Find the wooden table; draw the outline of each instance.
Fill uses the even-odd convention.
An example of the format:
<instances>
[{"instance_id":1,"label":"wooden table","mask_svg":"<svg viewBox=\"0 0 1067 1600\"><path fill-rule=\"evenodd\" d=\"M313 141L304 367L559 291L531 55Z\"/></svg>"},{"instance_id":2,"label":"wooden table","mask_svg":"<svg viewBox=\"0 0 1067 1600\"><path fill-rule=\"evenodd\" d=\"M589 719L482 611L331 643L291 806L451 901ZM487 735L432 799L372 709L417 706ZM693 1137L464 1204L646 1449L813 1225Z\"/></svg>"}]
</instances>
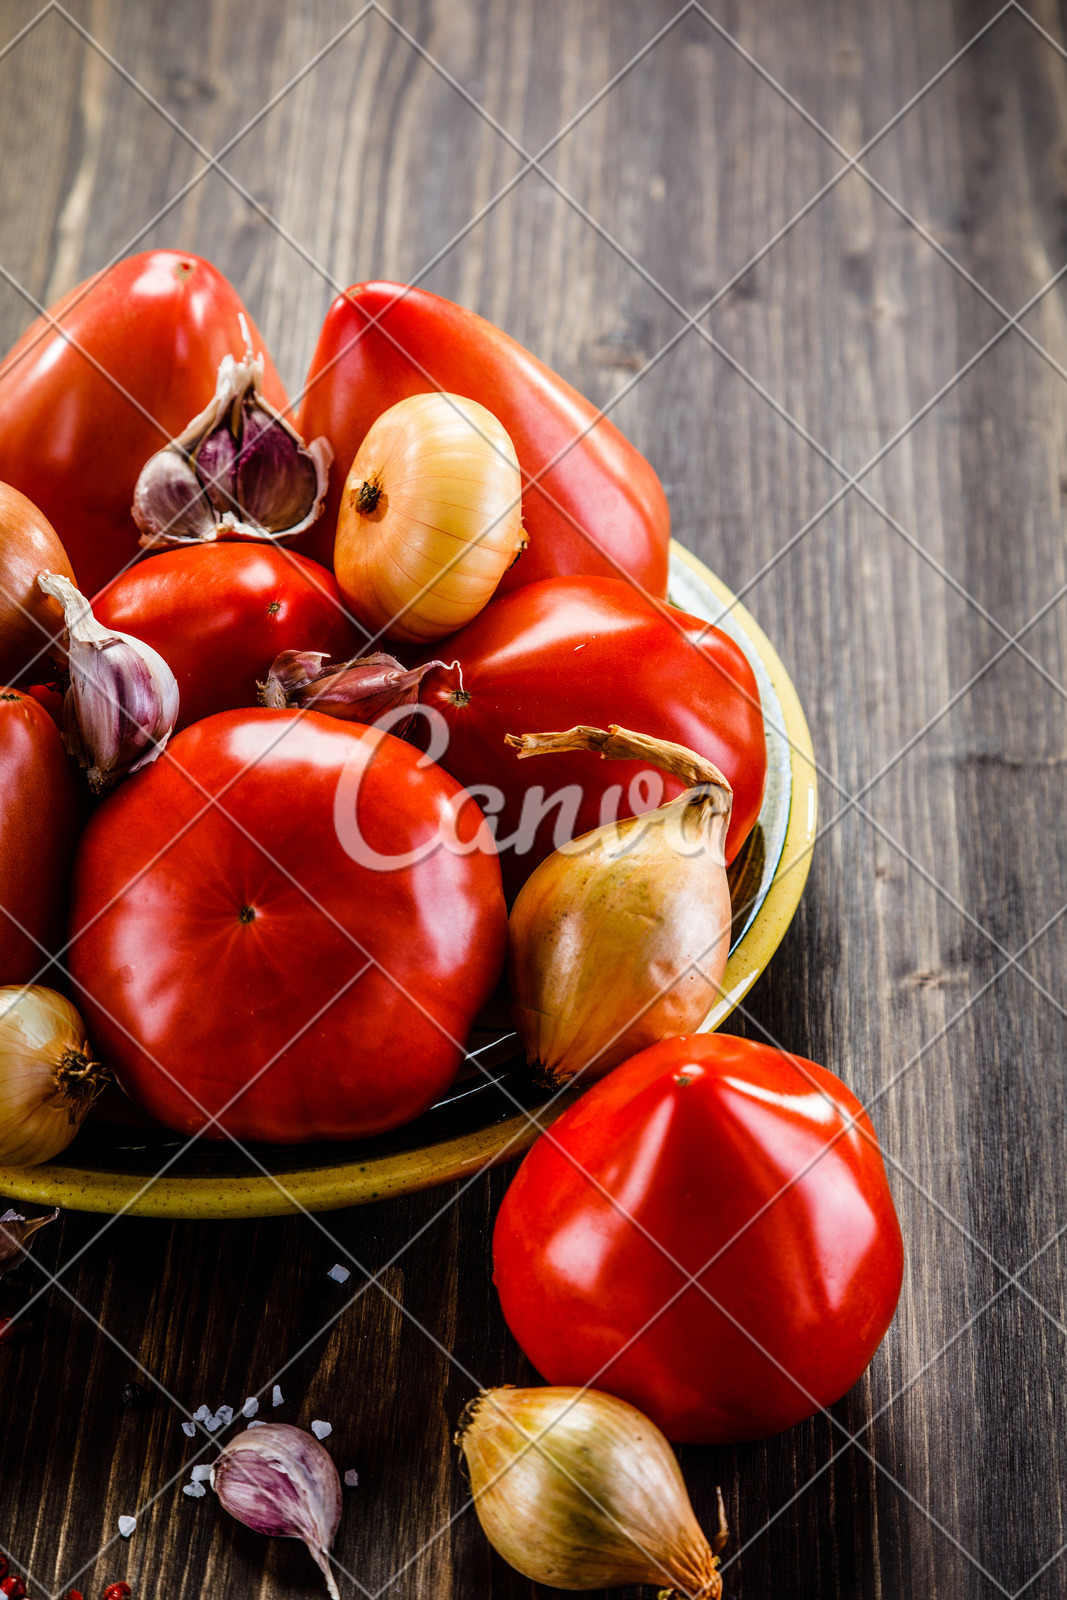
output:
<instances>
[{"instance_id":1,"label":"wooden table","mask_svg":"<svg viewBox=\"0 0 1067 1600\"><path fill-rule=\"evenodd\" d=\"M418 280L507 328L614 416L663 477L677 535L739 592L781 652L807 708L821 770L822 830L804 903L771 968L730 1024L832 1066L872 1105L903 1227L908 1262L899 1313L867 1376L833 1411L764 1444L680 1453L704 1525L721 1482L733 1527L725 1594L878 1600L1067 1595L1065 1504L1067 1155L1064 1132L1067 683L1067 385L1067 77L1064 13L1049 0L896 0L880 5L766 0L675 9L674 0L375 0L360 21L353 4L72 2L50 10L0 58L0 348L8 348L34 311L119 253L156 244L200 251L223 268L253 308L287 383L297 389L334 287L371 276ZM43 1594L129 1577L138 1600L322 1594L300 1546L258 1538L170 1482L187 1453L178 1407L235 1403L283 1366L288 1418L329 1417L337 1464L358 1468L335 1549L368 1594L480 1600L541 1594L492 1555L469 1508L450 1439L476 1385L532 1379L501 1318L488 1272L488 1233L510 1172L487 1173L453 1205L441 1190L314 1219L176 1225L71 1214L40 1236L35 1258L63 1278L35 1307L33 1336L0 1349L0 1541ZM384 1281L329 1323L348 1294L327 1278L338 1242ZM37 0L3 0L0 47L35 19ZM137 1360L159 1381L141 1410L121 1405ZM136 1534L120 1541L116 1518L141 1506ZM711 307L652 365L690 315Z\"/></svg>"}]
</instances>

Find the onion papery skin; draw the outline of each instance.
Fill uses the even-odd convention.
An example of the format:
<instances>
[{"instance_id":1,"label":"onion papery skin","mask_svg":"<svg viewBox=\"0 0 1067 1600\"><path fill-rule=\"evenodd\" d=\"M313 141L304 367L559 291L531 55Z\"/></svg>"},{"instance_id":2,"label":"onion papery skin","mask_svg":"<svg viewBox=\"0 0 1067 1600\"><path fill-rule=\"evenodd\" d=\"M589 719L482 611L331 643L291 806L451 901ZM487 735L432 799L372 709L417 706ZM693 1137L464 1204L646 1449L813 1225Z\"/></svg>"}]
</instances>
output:
<instances>
[{"instance_id":1,"label":"onion papery skin","mask_svg":"<svg viewBox=\"0 0 1067 1600\"><path fill-rule=\"evenodd\" d=\"M521 480L514 445L498 419L473 400L434 392L406 398L378 417L357 453L346 482L338 518L334 560L337 582L360 622L391 639L426 643L462 627L482 609L524 544L521 522Z\"/></svg>"},{"instance_id":2,"label":"onion papery skin","mask_svg":"<svg viewBox=\"0 0 1067 1600\"><path fill-rule=\"evenodd\" d=\"M61 1153L72 1141L93 1102L109 1080L106 1070L94 1059L80 1014L68 1000L51 989L38 986L0 988L0 1165L19 1167L39 1164Z\"/></svg>"},{"instance_id":3,"label":"onion papery skin","mask_svg":"<svg viewBox=\"0 0 1067 1600\"><path fill-rule=\"evenodd\" d=\"M54 674L51 662L62 664L63 612L57 602L38 589L37 574L44 569L76 580L63 544L45 515L26 496L6 483L0 483L0 683L14 684L30 673L32 682L49 680Z\"/></svg>"}]
</instances>

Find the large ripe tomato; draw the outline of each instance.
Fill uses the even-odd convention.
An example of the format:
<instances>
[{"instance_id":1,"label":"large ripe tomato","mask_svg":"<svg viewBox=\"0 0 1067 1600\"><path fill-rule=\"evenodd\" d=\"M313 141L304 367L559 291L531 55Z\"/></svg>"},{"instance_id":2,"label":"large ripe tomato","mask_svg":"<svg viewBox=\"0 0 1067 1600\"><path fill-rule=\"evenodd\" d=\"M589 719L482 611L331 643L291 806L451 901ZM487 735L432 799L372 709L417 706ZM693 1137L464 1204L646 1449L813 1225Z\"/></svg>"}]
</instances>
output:
<instances>
[{"instance_id":1,"label":"large ripe tomato","mask_svg":"<svg viewBox=\"0 0 1067 1600\"><path fill-rule=\"evenodd\" d=\"M83 811L82 790L74 764L65 753L57 727L45 709L31 695L0 688L0 986L21 983L35 977L62 943L70 868Z\"/></svg>"},{"instance_id":2,"label":"large ripe tomato","mask_svg":"<svg viewBox=\"0 0 1067 1600\"><path fill-rule=\"evenodd\" d=\"M222 542L167 551L140 563L112 582L92 603L99 622L142 639L160 653L176 675L181 701L176 731L215 712L257 704L257 682L263 682L276 655L286 649L320 651L336 661L358 654L367 634L351 622L333 575L309 559L267 544Z\"/></svg>"},{"instance_id":3,"label":"large ripe tomato","mask_svg":"<svg viewBox=\"0 0 1067 1600\"><path fill-rule=\"evenodd\" d=\"M759 815L765 778L766 749L757 683L745 656L725 634L672 607L659 608L627 583L612 579L574 577L546 581L494 600L465 628L426 654L459 661L459 671L437 669L425 676L420 701L440 712L448 724L448 748L436 758L467 787L474 786L496 832L506 887L514 893L533 869L557 844L610 820L638 814L682 792L683 785L636 762L605 762L593 754L544 755L519 761L504 735L563 730L578 724L613 724L680 743L715 761L735 789L726 856L731 861ZM558 838L557 822L570 819ZM548 803L563 792L561 807Z\"/></svg>"},{"instance_id":4,"label":"large ripe tomato","mask_svg":"<svg viewBox=\"0 0 1067 1600\"><path fill-rule=\"evenodd\" d=\"M393 736L309 713L263 710L222 712L179 733L159 760L127 781L99 807L84 834L75 866L70 967L95 1043L134 1099L161 1122L188 1134L205 1126L205 1109L236 1137L288 1143L374 1134L416 1117L440 1095L456 1071L470 1024L499 979L507 934L499 871L489 838L468 853L432 846L458 815L461 841L485 834L481 814L452 778ZM221 797L224 813L205 800L203 792ZM370 851L388 860L376 871Z\"/></svg>"},{"instance_id":5,"label":"large ripe tomato","mask_svg":"<svg viewBox=\"0 0 1067 1600\"><path fill-rule=\"evenodd\" d=\"M891 1320L901 1288L903 1260L900 1230L874 1131L853 1094L830 1071L763 1045L722 1035L668 1039L635 1056L598 1083L536 1142L504 1199L494 1234L495 1281L508 1325L537 1370L552 1384L592 1384L637 1405L675 1441L714 1442L757 1438L780 1431L843 1395L867 1367Z\"/></svg>"},{"instance_id":6,"label":"large ripe tomato","mask_svg":"<svg viewBox=\"0 0 1067 1600\"><path fill-rule=\"evenodd\" d=\"M500 581L500 593L549 577L571 573L632 576L652 594L666 596L670 513L660 481L649 462L589 401L499 328L464 308L421 289L381 282L351 286L329 309L308 374L298 425L304 438L328 437L336 462L324 514L299 542L304 551L330 566L341 492L354 456L375 418L399 400L436 389L477 401L497 417L514 443L524 482L522 512L530 546Z\"/></svg>"},{"instance_id":7,"label":"large ripe tomato","mask_svg":"<svg viewBox=\"0 0 1067 1600\"><path fill-rule=\"evenodd\" d=\"M240 358L246 349L238 315L245 314L256 353L263 349L262 338L230 283L209 263L191 254L157 251L131 256L75 288L28 328L0 366L0 478L24 493L54 525L86 595L98 590L138 554L138 531L130 512L136 480L146 460L183 429L213 398L218 367L225 353ZM278 409L287 406L285 391L268 356L263 392Z\"/></svg>"}]
</instances>

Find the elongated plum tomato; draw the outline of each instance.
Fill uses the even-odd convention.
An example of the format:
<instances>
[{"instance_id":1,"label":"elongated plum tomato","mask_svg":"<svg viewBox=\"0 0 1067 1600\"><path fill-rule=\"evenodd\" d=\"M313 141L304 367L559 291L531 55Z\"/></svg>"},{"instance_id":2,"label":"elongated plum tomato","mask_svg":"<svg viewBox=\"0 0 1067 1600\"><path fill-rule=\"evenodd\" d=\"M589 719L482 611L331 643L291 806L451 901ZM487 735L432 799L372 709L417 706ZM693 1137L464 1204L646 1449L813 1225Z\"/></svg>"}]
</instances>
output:
<instances>
[{"instance_id":1,"label":"elongated plum tomato","mask_svg":"<svg viewBox=\"0 0 1067 1600\"><path fill-rule=\"evenodd\" d=\"M496 416L514 444L523 478L522 515L530 546L501 578L500 593L543 579L573 572L632 577L653 595L666 595L670 512L660 481L649 462L594 405L502 330L463 307L419 288L380 282L354 285L335 301L327 314L307 377L298 426L306 439L326 435L337 459L324 516L301 537L300 549L329 565L344 480L358 449L378 415L404 398L437 390L474 400Z\"/></svg>"},{"instance_id":2,"label":"elongated plum tomato","mask_svg":"<svg viewBox=\"0 0 1067 1600\"><path fill-rule=\"evenodd\" d=\"M842 1396L862 1374L887 1330L899 1297L904 1263L900 1230L874 1130L854 1095L830 1071L755 1042L717 1034L668 1039L638 1054L597 1083L536 1142L504 1198L494 1232L494 1277L507 1323L534 1366L550 1384L594 1385L639 1407L674 1441L716 1442L759 1438L780 1431Z\"/></svg>"},{"instance_id":3,"label":"elongated plum tomato","mask_svg":"<svg viewBox=\"0 0 1067 1600\"><path fill-rule=\"evenodd\" d=\"M541 860L559 844L609 821L642 813L681 793L685 785L642 762L606 762L590 752L517 759L504 735L565 730L580 723L605 728L612 724L684 745L718 765L733 788L733 809L726 844L727 861L733 859L760 813L766 770L766 747L757 683L745 655L723 632L664 603L651 601L628 583L607 578L571 577L544 581L492 600L471 623L425 656L459 661L459 669L435 669L424 678L419 699L445 717L449 742L437 759L461 782L474 789L495 830L507 892L513 895Z\"/></svg>"},{"instance_id":4,"label":"elongated plum tomato","mask_svg":"<svg viewBox=\"0 0 1067 1600\"><path fill-rule=\"evenodd\" d=\"M285 649L319 651L338 661L358 654L367 634L351 621L333 575L311 560L269 545L254 543L219 543L167 551L140 563L109 584L93 601L94 614L102 624L138 637L160 653L176 675L180 699L178 730L215 712L257 704L257 683L265 681L275 656Z\"/></svg>"},{"instance_id":5,"label":"elongated plum tomato","mask_svg":"<svg viewBox=\"0 0 1067 1600\"><path fill-rule=\"evenodd\" d=\"M245 314L255 352L263 349L262 338L232 286L210 263L191 254L155 251L130 256L82 283L31 324L0 365L0 478L26 495L52 523L74 567L82 593L93 594L138 555L138 530L131 515L134 487L145 460L183 430L213 397L218 366L226 353L240 359L246 347L238 316ZM284 411L288 398L268 356L263 389L273 406Z\"/></svg>"},{"instance_id":6,"label":"elongated plum tomato","mask_svg":"<svg viewBox=\"0 0 1067 1600\"><path fill-rule=\"evenodd\" d=\"M481 813L457 783L394 736L307 712L260 710L222 712L179 733L158 762L132 777L99 807L83 838L74 869L70 966L93 1040L130 1094L148 1113L181 1132L288 1143L369 1135L411 1120L433 1103L454 1077L472 1019L491 993L502 969L506 928L499 870ZM474 847L465 853L437 842L451 837Z\"/></svg>"},{"instance_id":7,"label":"elongated plum tomato","mask_svg":"<svg viewBox=\"0 0 1067 1600\"><path fill-rule=\"evenodd\" d=\"M0 865L0 986L26 982L47 967L49 955L59 949L64 928L70 867L83 811L77 768L65 752L56 726L46 710L31 695L0 688Z\"/></svg>"}]
</instances>

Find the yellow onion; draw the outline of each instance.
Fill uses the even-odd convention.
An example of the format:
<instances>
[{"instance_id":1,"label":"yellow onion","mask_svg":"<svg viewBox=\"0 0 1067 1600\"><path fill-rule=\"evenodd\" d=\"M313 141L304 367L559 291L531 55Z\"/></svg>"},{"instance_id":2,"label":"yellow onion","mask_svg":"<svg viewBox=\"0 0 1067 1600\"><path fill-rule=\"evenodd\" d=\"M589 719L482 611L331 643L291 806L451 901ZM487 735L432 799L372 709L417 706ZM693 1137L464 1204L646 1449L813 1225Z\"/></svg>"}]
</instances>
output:
<instances>
[{"instance_id":1,"label":"yellow onion","mask_svg":"<svg viewBox=\"0 0 1067 1600\"><path fill-rule=\"evenodd\" d=\"M696 1522L678 1463L665 1437L645 1415L625 1402L594 1390L560 1387L522 1389L506 1387L483 1392L467 1408L456 1437L466 1459L476 1513L489 1542L520 1573L542 1584L564 1590L591 1590L634 1584L665 1583L660 1599L719 1600L722 1590L717 1557L728 1536L722 1496L718 1494L719 1527L712 1546Z\"/></svg>"},{"instance_id":2,"label":"yellow onion","mask_svg":"<svg viewBox=\"0 0 1067 1600\"><path fill-rule=\"evenodd\" d=\"M519 893L510 917L508 968L513 1017L531 1063L549 1082L560 1083L580 1072L597 1077L659 1039L698 1030L716 1000L729 949L731 910L724 851L733 793L723 774L708 760L682 746L611 725L608 730L579 726L564 732L506 737L522 757L565 751L596 751L608 759L643 759L691 786L683 796L639 816L607 824L568 843L541 862Z\"/></svg>"},{"instance_id":3,"label":"yellow onion","mask_svg":"<svg viewBox=\"0 0 1067 1600\"><path fill-rule=\"evenodd\" d=\"M46 518L29 499L8 485L0 482L0 684L14 684L37 655L43 651L33 683L50 678L49 659L60 665L66 662L62 646L63 610L54 598L42 592L37 583L38 572L48 570L74 580L74 574L61 541Z\"/></svg>"},{"instance_id":4,"label":"yellow onion","mask_svg":"<svg viewBox=\"0 0 1067 1600\"><path fill-rule=\"evenodd\" d=\"M64 997L46 987L0 987L0 1165L31 1166L51 1159L70 1144L91 1106L110 1078L106 1069L94 1059L79 1012Z\"/></svg>"},{"instance_id":5,"label":"yellow onion","mask_svg":"<svg viewBox=\"0 0 1067 1600\"><path fill-rule=\"evenodd\" d=\"M333 557L337 580L354 614L375 633L410 642L430 641L456 631L481 610L526 542L521 523L521 479L514 444L498 420L480 404L454 395L435 392L412 396L394 405L376 420L359 448L344 486Z\"/></svg>"}]
</instances>

